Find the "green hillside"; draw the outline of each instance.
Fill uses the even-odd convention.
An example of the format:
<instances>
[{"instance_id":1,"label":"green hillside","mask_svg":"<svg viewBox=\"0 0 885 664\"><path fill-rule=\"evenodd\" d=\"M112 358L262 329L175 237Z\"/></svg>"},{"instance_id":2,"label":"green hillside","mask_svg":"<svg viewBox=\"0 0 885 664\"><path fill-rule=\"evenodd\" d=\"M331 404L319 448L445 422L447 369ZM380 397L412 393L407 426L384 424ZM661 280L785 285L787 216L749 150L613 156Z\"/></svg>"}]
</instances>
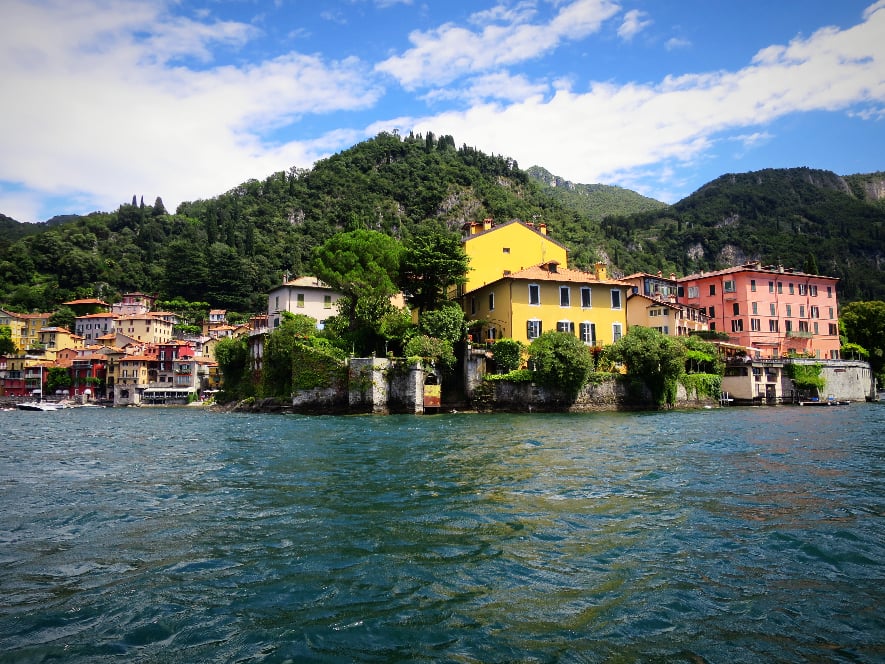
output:
<instances>
[{"instance_id":1,"label":"green hillside","mask_svg":"<svg viewBox=\"0 0 885 664\"><path fill-rule=\"evenodd\" d=\"M602 225L606 236L627 247L629 255L616 262L627 271L652 268L684 274L727 267L752 260L798 268L809 268L814 272L839 277L842 302L885 298L885 278L881 267L885 254L885 211L881 199L869 193L882 190L883 174L858 175L843 178L829 171L796 168L723 175L667 209L656 212L606 218Z\"/></svg>"},{"instance_id":2,"label":"green hillside","mask_svg":"<svg viewBox=\"0 0 885 664\"><path fill-rule=\"evenodd\" d=\"M160 294L163 299L182 297L241 312L262 311L265 295L286 273L307 274L314 249L338 231L367 228L404 240L426 219L440 220L455 232L465 223L491 217L500 223L514 218L544 220L552 236L570 249L570 265L586 270L599 259L611 265L612 274L659 270L681 274L730 266L750 260L793 267L818 266L814 271L840 278L841 301L885 299L883 228L885 221L885 174L843 176L807 169L772 170L722 176L671 207L621 188L591 185L550 186L542 169L521 170L513 160L463 145L458 149L452 136L381 134L304 169L294 169L247 182L212 199L184 202L172 214L158 197L151 205L135 197L112 212L57 217L44 224L23 224L0 216L0 305L19 310L51 310L64 300L95 296L110 300L131 289Z\"/></svg>"},{"instance_id":3,"label":"green hillside","mask_svg":"<svg viewBox=\"0 0 885 664\"><path fill-rule=\"evenodd\" d=\"M542 167L532 166L527 171L529 176L547 188L547 193L567 207L595 221L602 221L605 217L613 215L626 215L643 212L658 211L668 206L664 203L641 195L631 190L616 186L600 184L577 184L554 175Z\"/></svg>"}]
</instances>

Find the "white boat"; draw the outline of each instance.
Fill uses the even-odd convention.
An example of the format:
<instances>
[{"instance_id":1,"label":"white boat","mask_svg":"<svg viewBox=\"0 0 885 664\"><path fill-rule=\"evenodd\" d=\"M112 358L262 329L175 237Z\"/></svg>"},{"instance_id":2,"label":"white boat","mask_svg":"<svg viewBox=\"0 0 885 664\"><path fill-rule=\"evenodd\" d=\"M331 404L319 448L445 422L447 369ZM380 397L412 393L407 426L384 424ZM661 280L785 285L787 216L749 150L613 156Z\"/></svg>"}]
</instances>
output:
<instances>
[{"instance_id":1,"label":"white boat","mask_svg":"<svg viewBox=\"0 0 885 664\"><path fill-rule=\"evenodd\" d=\"M36 411L54 411L63 408L60 404L38 401L36 402L24 402L17 404L17 408L21 410Z\"/></svg>"}]
</instances>

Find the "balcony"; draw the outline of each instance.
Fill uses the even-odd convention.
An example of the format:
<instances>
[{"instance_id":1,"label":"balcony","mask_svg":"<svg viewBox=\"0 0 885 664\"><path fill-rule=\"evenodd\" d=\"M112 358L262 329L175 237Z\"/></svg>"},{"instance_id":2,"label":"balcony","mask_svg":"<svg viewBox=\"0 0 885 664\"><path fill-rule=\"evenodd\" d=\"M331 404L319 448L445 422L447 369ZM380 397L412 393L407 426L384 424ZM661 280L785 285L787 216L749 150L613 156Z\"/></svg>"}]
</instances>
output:
<instances>
[{"instance_id":1,"label":"balcony","mask_svg":"<svg viewBox=\"0 0 885 664\"><path fill-rule=\"evenodd\" d=\"M786 338L799 338L808 339L813 337L812 333L808 331L799 331L796 330L792 331L786 331Z\"/></svg>"}]
</instances>

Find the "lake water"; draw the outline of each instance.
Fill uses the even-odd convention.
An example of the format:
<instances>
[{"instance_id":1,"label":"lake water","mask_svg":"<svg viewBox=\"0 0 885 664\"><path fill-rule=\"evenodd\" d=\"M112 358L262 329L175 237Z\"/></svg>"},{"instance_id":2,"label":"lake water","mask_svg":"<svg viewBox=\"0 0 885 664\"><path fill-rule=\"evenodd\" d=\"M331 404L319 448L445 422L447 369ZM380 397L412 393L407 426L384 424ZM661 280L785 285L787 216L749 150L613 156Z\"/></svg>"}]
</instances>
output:
<instances>
[{"instance_id":1,"label":"lake water","mask_svg":"<svg viewBox=\"0 0 885 664\"><path fill-rule=\"evenodd\" d=\"M885 407L873 403L834 408L739 408L651 413L314 417L208 413L198 409L80 409L45 413L0 411L0 662L885 662Z\"/></svg>"}]
</instances>

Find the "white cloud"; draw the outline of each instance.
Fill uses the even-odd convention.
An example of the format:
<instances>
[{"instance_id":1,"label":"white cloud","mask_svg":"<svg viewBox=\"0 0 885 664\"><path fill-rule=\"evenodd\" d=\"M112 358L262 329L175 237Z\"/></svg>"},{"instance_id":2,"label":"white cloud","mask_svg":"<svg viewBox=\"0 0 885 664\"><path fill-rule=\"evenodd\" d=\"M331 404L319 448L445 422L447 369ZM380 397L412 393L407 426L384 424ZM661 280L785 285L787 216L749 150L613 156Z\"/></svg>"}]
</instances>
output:
<instances>
[{"instance_id":1,"label":"white cloud","mask_svg":"<svg viewBox=\"0 0 885 664\"><path fill-rule=\"evenodd\" d=\"M525 75L512 75L506 72L496 72L470 79L463 87L451 87L435 89L422 97L432 103L453 100L465 100L470 103L474 104L493 99L512 102L523 101L529 98L546 94L550 88L546 83L533 83Z\"/></svg>"},{"instance_id":2,"label":"white cloud","mask_svg":"<svg viewBox=\"0 0 885 664\"><path fill-rule=\"evenodd\" d=\"M330 63L317 57L293 53L250 66L218 66L211 62L211 45L237 46L257 34L251 26L227 22L198 23L166 14L162 2L51 2L38 5L21 0L7 0L0 9L0 68L4 73L4 122L0 130L0 181L21 182L51 195L66 192L95 192L91 208L111 209L134 193L163 196L170 208L179 200L218 194L219 182L233 186L258 174L311 163L318 157L314 143L265 144L261 133L306 114L365 108L376 101L381 91L372 86L365 67L354 58ZM170 57L196 57L209 65L197 70L167 63Z\"/></svg>"},{"instance_id":3,"label":"white cloud","mask_svg":"<svg viewBox=\"0 0 885 664\"><path fill-rule=\"evenodd\" d=\"M849 112L858 104L882 106L885 102L885 16L885 2L881 3L883 11L869 12L867 21L845 30L823 29L804 39L795 39L786 46L773 46L760 52L747 67L735 72L713 72L665 78L659 85L596 83L586 92L576 92L564 86L545 102L540 96L509 104L480 103L469 109L413 119L399 118L398 126L450 134L469 144L480 145L487 151L511 155L523 165L557 165L558 174L576 182L629 181L632 173L656 164L685 163L702 158L720 139L736 129L746 144L747 137L765 138L766 131L746 132L747 128L758 127L791 113L823 110Z\"/></svg>"},{"instance_id":4,"label":"white cloud","mask_svg":"<svg viewBox=\"0 0 885 664\"><path fill-rule=\"evenodd\" d=\"M576 0L562 8L547 24L526 22L531 15L528 11L480 13L473 16L474 21L481 19L487 21L478 33L450 23L427 32L413 31L409 37L413 47L401 55L394 56L378 64L375 68L394 77L407 89L446 84L465 74L470 75L530 60L554 48L563 40L580 38L599 30L602 23L618 11L618 6L608 0Z\"/></svg>"},{"instance_id":5,"label":"white cloud","mask_svg":"<svg viewBox=\"0 0 885 664\"><path fill-rule=\"evenodd\" d=\"M650 25L653 21L646 19L647 13L635 9L627 11L621 25L618 30L619 37L626 41L630 41L637 34Z\"/></svg>"},{"instance_id":6,"label":"white cloud","mask_svg":"<svg viewBox=\"0 0 885 664\"><path fill-rule=\"evenodd\" d=\"M691 42L683 38L674 37L667 40L665 44L665 48L667 51L671 51L684 48L687 48L691 46Z\"/></svg>"}]
</instances>

